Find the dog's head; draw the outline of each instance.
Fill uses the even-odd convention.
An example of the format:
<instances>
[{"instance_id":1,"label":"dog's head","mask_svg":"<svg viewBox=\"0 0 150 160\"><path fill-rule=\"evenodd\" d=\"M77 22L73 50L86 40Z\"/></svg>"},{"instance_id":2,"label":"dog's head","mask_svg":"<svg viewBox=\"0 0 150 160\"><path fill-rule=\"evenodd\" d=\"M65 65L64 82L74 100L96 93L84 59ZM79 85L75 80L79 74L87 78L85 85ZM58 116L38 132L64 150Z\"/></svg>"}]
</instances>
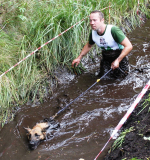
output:
<instances>
[{"instance_id":1,"label":"dog's head","mask_svg":"<svg viewBox=\"0 0 150 160\"><path fill-rule=\"evenodd\" d=\"M40 143L42 141L46 138L46 129L50 127L48 126L50 126L48 122L44 123L46 122L42 123L39 123L34 126L33 129L28 128L30 127L26 128L24 129L26 129L29 142L29 145L30 149L34 150L34 149L38 148L37 147Z\"/></svg>"}]
</instances>

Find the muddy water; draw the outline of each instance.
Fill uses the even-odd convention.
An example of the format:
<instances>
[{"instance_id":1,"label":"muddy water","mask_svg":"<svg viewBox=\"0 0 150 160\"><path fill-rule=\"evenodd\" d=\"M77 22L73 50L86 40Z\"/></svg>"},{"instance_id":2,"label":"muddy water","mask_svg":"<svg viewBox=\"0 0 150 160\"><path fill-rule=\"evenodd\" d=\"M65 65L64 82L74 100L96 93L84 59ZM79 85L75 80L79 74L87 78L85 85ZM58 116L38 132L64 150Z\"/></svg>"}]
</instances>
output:
<instances>
[{"instance_id":1,"label":"muddy water","mask_svg":"<svg viewBox=\"0 0 150 160\"><path fill-rule=\"evenodd\" d=\"M30 151L27 144L26 133L23 127L33 127L38 122L42 120L46 117L50 117L56 113L62 107L67 106L65 105L77 97L89 87L96 82L97 78L95 75L98 66L92 63L90 65L90 70L83 75L76 77L70 75L70 80L65 78L65 76L61 78L61 81L66 83L60 84L58 89L54 93L53 97L49 98L47 102L41 105L36 105L32 106L28 105L24 106L18 111L14 121L6 125L0 132L0 160L14 160L18 159L23 160L78 160L83 157L86 160L93 160L108 140L113 130L131 105L150 77L150 64L149 66L150 58L150 19L143 26L139 27L128 36L134 46L133 51L129 54L130 70L132 71L124 80L102 80L91 89L87 93L72 104L61 114L56 118L62 127L59 130L55 132L53 138L40 144L36 150ZM102 160L106 154L113 140L112 139L98 159ZM136 70L131 69L140 68L140 72Z\"/></svg>"}]
</instances>

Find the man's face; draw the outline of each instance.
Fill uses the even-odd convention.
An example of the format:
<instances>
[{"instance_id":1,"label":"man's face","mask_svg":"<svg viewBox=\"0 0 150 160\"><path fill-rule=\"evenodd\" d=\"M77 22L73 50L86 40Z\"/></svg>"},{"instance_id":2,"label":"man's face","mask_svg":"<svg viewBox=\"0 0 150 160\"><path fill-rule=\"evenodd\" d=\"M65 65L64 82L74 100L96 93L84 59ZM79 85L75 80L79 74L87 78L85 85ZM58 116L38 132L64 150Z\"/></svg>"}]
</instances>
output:
<instances>
[{"instance_id":1,"label":"man's face","mask_svg":"<svg viewBox=\"0 0 150 160\"><path fill-rule=\"evenodd\" d=\"M98 31L100 31L102 26L104 23L104 19L100 20L100 18L99 13L91 13L90 16L90 24L92 29Z\"/></svg>"}]
</instances>

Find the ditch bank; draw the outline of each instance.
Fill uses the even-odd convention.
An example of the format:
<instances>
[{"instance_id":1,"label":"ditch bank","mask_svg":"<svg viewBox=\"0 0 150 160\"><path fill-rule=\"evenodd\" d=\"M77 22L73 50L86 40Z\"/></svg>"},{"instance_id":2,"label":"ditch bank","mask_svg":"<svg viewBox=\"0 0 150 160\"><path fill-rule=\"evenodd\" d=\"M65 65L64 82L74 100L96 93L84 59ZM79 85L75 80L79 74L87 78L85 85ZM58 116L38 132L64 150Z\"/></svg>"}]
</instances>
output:
<instances>
[{"instance_id":1,"label":"ditch bank","mask_svg":"<svg viewBox=\"0 0 150 160\"><path fill-rule=\"evenodd\" d=\"M150 116L149 112L150 108L150 102L146 100L150 98L149 92L150 94L150 90L148 90L141 101L131 115L127 121L123 126L121 133L125 132L125 137L119 140L121 141L118 142L119 148L117 145L113 147L113 146L109 149L108 153L104 159L105 160L128 160L134 158L134 160L139 159L146 160L150 158L150 150L149 152L150 144ZM132 131L131 131L127 133L127 129L128 131L132 126ZM122 144L121 142L122 140Z\"/></svg>"}]
</instances>

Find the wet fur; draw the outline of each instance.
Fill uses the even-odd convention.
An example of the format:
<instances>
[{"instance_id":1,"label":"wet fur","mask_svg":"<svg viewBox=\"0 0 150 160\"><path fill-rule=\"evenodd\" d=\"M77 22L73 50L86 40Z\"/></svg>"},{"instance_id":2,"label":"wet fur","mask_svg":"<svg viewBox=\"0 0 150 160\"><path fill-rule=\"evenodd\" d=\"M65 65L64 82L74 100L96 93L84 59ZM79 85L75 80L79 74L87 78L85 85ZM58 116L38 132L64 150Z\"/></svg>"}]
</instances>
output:
<instances>
[{"instance_id":1,"label":"wet fur","mask_svg":"<svg viewBox=\"0 0 150 160\"><path fill-rule=\"evenodd\" d=\"M56 130L61 126L53 120L46 120L48 119L44 120L44 122L38 123L32 128L32 129L28 127L29 128L25 128L27 132L27 135L29 143L29 148L33 150L37 148L37 147L43 140L47 139L47 134L53 132L51 131Z\"/></svg>"}]
</instances>

